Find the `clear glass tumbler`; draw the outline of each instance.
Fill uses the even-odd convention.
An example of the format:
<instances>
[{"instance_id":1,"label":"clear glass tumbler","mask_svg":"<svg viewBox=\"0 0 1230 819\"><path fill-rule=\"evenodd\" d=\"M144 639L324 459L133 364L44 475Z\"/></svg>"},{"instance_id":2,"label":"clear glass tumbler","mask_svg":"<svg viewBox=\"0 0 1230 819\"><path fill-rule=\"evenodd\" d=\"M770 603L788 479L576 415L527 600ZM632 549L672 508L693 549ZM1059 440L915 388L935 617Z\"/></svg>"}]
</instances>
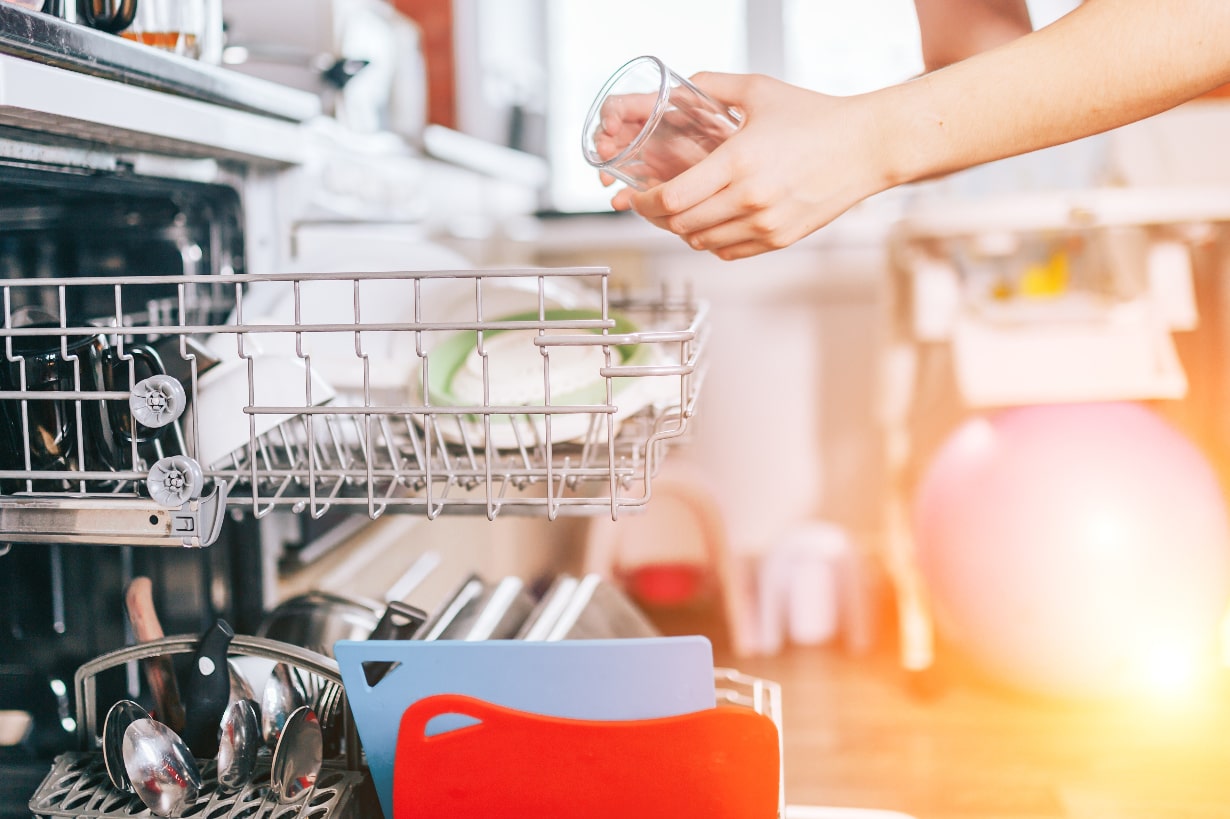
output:
<instances>
[{"instance_id":1,"label":"clear glass tumbler","mask_svg":"<svg viewBox=\"0 0 1230 819\"><path fill-rule=\"evenodd\" d=\"M642 56L629 61L612 75L594 100L586 119L583 135L583 154L590 164L638 190L644 190L671 179L706 156L740 127L742 119L738 111L715 100L653 56Z\"/></svg>"},{"instance_id":2,"label":"clear glass tumbler","mask_svg":"<svg viewBox=\"0 0 1230 819\"><path fill-rule=\"evenodd\" d=\"M122 37L150 46L192 58L199 58L206 32L207 12L207 0L139 0L133 22L120 33Z\"/></svg>"}]
</instances>

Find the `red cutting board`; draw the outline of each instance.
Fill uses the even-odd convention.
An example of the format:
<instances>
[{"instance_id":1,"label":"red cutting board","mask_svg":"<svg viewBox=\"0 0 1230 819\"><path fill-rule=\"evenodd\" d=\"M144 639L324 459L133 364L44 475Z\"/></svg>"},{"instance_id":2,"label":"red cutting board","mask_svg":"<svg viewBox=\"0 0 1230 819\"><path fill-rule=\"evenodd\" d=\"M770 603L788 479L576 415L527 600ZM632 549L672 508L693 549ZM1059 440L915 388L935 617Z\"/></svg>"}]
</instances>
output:
<instances>
[{"instance_id":1,"label":"red cutting board","mask_svg":"<svg viewBox=\"0 0 1230 819\"><path fill-rule=\"evenodd\" d=\"M406 709L401 720L394 762L393 819L688 819L776 819L779 807L780 758L777 728L771 719L744 707L724 706L671 717L621 721L578 720L518 711L464 695L442 694L421 699ZM444 714L460 714L479 720L476 724L428 736L428 722Z\"/></svg>"}]
</instances>

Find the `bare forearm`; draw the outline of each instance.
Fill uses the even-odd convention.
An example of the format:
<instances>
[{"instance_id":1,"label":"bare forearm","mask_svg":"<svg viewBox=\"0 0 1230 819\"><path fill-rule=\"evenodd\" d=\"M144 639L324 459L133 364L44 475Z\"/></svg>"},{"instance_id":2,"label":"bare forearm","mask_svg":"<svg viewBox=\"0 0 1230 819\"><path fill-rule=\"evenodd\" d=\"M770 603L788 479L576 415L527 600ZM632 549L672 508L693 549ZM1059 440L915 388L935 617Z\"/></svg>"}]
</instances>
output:
<instances>
[{"instance_id":1,"label":"bare forearm","mask_svg":"<svg viewBox=\"0 0 1230 819\"><path fill-rule=\"evenodd\" d=\"M1225 0L1088 0L1084 5L1045 29L897 87L875 93L868 101L885 114L880 123L888 162L887 185L919 179L1094 134L1158 113L1230 80L1230 3Z\"/></svg>"}]
</instances>

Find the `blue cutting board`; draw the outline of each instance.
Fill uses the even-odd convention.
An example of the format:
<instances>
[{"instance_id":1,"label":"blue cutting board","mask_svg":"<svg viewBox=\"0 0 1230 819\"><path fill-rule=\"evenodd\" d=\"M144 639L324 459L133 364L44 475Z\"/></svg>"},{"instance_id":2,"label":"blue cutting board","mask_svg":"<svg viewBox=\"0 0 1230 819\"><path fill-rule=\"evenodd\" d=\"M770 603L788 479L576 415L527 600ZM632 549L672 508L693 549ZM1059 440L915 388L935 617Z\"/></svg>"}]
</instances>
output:
<instances>
[{"instance_id":1,"label":"blue cutting board","mask_svg":"<svg viewBox=\"0 0 1230 819\"><path fill-rule=\"evenodd\" d=\"M509 640L477 641L336 641L334 650L372 776L386 819L392 819L392 773L401 714L413 703L431 695L447 693L464 694L517 710L578 719L628 720L677 715L716 707L712 644L702 636L532 642ZM375 686L369 686L363 668L365 663L397 663ZM457 726L439 725L432 724L433 733Z\"/></svg>"}]
</instances>

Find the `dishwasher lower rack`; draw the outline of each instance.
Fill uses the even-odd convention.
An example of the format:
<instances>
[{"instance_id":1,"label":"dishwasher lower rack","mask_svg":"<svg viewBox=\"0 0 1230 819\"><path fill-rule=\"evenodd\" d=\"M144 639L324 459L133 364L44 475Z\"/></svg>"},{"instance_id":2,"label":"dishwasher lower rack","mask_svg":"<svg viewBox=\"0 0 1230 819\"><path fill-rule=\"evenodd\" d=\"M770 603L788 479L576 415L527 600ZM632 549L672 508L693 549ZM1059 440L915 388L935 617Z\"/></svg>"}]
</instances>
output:
<instances>
[{"instance_id":1,"label":"dishwasher lower rack","mask_svg":"<svg viewBox=\"0 0 1230 819\"><path fill-rule=\"evenodd\" d=\"M231 657L245 657L288 664L302 676L322 717L322 726L335 726L341 741L327 754L313 789L297 802L283 805L270 796L268 755L261 756L248 783L232 794L218 791L215 760L197 760L203 782L199 797L183 816L210 819L353 819L380 814L341 675L334 660L302 648L260 637L236 635L230 645ZM136 795L116 790L111 783L99 746L101 732L99 675L123 670L124 665L156 657L189 654L199 645L197 636L177 635L123 648L101 655L80 667L74 677L75 712L80 750L60 754L27 805L32 815L46 819L113 819L151 815ZM713 670L717 704L745 707L770 718L777 728L779 748L778 818L785 817L784 762L782 755L782 701L780 684L719 666Z\"/></svg>"},{"instance_id":2,"label":"dishwasher lower rack","mask_svg":"<svg viewBox=\"0 0 1230 819\"><path fill-rule=\"evenodd\" d=\"M685 294L636 297L613 293L605 268L533 268L449 271L88 277L2 281L4 358L0 364L0 542L94 542L201 547L212 542L226 508L248 508L259 517L279 508L319 516L342 507L376 517L388 512L546 515L611 514L648 502L651 482L668 444L685 434L700 391L707 324L705 305Z\"/></svg>"},{"instance_id":3,"label":"dishwasher lower rack","mask_svg":"<svg viewBox=\"0 0 1230 819\"><path fill-rule=\"evenodd\" d=\"M270 756L262 753L247 783L227 794L218 788L216 760L197 759L202 784L197 799L182 815L204 819L357 819L370 814L375 802L366 795L370 788L357 742L347 742L346 738L357 736L336 662L312 651L265 638L237 635L230 644L231 657L245 657L291 665L304 681L326 730L332 725L340 737L338 750L324 759L313 788L295 803L283 804L274 797L270 783ZM188 654L196 649L200 640L194 635L177 635L123 648L100 656L81 666L75 674L75 712L80 750L60 754L27 804L32 816L61 819L109 819L153 815L135 793L120 791L112 785L100 747L103 724L100 718L99 675L122 672L126 664L156 657ZM331 689L343 693L340 697L325 696Z\"/></svg>"}]
</instances>

